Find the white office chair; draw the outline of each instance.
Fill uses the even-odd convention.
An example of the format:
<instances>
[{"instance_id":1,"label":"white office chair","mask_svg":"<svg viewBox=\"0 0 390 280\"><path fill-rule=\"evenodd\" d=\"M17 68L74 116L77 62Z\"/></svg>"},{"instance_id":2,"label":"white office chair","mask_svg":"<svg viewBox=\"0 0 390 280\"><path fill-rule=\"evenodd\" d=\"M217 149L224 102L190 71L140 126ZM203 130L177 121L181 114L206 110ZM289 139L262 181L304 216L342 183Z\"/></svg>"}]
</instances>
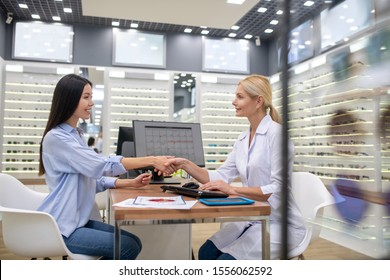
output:
<instances>
[{"instance_id":1,"label":"white office chair","mask_svg":"<svg viewBox=\"0 0 390 280\"><path fill-rule=\"evenodd\" d=\"M308 229L302 242L295 248L288 252L288 257L289 259L293 258L304 259L303 254L310 244L319 238L321 227L321 222L316 218L322 215L324 207L335 203L333 196L329 192L321 180L314 174L307 172L293 172L291 183L293 196L305 220Z\"/></svg>"},{"instance_id":2,"label":"white office chair","mask_svg":"<svg viewBox=\"0 0 390 280\"><path fill-rule=\"evenodd\" d=\"M24 185L17 179L7 174L0 173L0 212L2 219L2 224L3 238L5 246L9 251L19 256L35 259L38 258L48 258L62 256L64 260L68 257L75 260L89 260L98 259L98 257L79 254L75 254L69 251L64 242L56 222L50 214L36 210L47 194L34 191Z\"/></svg>"},{"instance_id":3,"label":"white office chair","mask_svg":"<svg viewBox=\"0 0 390 280\"><path fill-rule=\"evenodd\" d=\"M100 221L107 222L107 216L106 218L107 210L107 204L108 202L107 191L103 191L105 192L100 192L96 194L95 199L96 204L95 207L96 208L94 212L92 214L91 219ZM95 211L97 214L96 216L94 213Z\"/></svg>"}]
</instances>

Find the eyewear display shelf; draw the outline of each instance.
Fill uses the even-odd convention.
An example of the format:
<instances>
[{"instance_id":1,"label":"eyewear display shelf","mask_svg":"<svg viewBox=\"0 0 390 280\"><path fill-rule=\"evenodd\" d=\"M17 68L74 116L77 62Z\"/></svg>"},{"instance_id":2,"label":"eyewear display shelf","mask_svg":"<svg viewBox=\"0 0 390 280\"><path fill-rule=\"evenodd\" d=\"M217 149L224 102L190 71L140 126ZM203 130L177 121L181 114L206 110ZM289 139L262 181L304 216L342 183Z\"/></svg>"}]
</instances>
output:
<instances>
[{"instance_id":1,"label":"eyewear display shelf","mask_svg":"<svg viewBox=\"0 0 390 280\"><path fill-rule=\"evenodd\" d=\"M239 118L235 116L235 110L232 104L235 97L235 93L238 82L245 76L227 76L215 75L217 83L210 83L202 82L197 84L200 95L200 120L201 126L206 168L209 170L214 170L223 164L229 154L232 150L234 144L240 134L249 127L249 125L246 118Z\"/></svg>"},{"instance_id":2,"label":"eyewear display shelf","mask_svg":"<svg viewBox=\"0 0 390 280\"><path fill-rule=\"evenodd\" d=\"M170 83L170 78L163 80L155 80L154 73L148 72L133 72L130 71L124 72L121 78L115 77L111 71L107 72L106 83L106 87L108 90L105 95L106 97L103 108L105 116L110 116L103 120L103 138L110 141L104 141L103 150L103 154L115 154L117 145L119 126L132 127L132 120L165 121L169 121L172 114L171 109L173 106L173 83Z\"/></svg>"},{"instance_id":3,"label":"eyewear display shelf","mask_svg":"<svg viewBox=\"0 0 390 280\"><path fill-rule=\"evenodd\" d=\"M374 88L372 77L366 74L369 66L363 62L363 58L356 56L356 61L350 63L346 69L339 71L335 71L331 64L323 58L323 63L317 66L314 60L304 63L308 67L296 66L306 70L300 71L293 67L290 77L288 97L289 109L288 113L289 125L289 135L295 146L295 152L294 171L306 171L315 174L320 178L330 191L337 180L342 179L363 192L374 194L363 198L369 205L364 215L360 221L348 221L340 215L335 206L328 207L322 219L323 231L330 240L337 243L373 257L381 257L389 246L390 237L389 233L390 223L383 203L376 199L376 195L384 192L383 186L389 183L389 179L383 176L380 139L377 127L379 120L381 104L386 97L388 88ZM278 73L271 78L274 96L274 106L282 113L282 91ZM382 148L382 154L389 150Z\"/></svg>"},{"instance_id":4,"label":"eyewear display shelf","mask_svg":"<svg viewBox=\"0 0 390 280\"><path fill-rule=\"evenodd\" d=\"M5 73L4 88L4 94L2 98L2 127L1 172L12 175L19 179L35 179L42 178L37 175L38 171L39 151L40 142L46 125L51 105L53 91L57 82L65 74L57 74L59 69L56 65L34 64L13 64L7 62ZM76 71L70 67L65 69L68 73Z\"/></svg>"}]
</instances>

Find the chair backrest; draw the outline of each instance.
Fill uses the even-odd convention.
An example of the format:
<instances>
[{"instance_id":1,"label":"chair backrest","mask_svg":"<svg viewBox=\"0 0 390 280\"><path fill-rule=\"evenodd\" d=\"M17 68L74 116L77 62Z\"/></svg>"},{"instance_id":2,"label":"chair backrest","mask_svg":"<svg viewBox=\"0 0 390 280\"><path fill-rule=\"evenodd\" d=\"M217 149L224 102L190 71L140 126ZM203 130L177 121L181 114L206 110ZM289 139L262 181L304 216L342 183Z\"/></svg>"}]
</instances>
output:
<instances>
[{"instance_id":1,"label":"chair backrest","mask_svg":"<svg viewBox=\"0 0 390 280\"><path fill-rule=\"evenodd\" d=\"M2 220L3 240L6 248L14 254L28 258L39 258L63 256L68 256L74 259L95 259L98 257L84 255L74 254L69 251L64 242L56 222L50 214L36 210L47 194L34 191L27 187L15 178L7 174L0 174L0 212Z\"/></svg>"},{"instance_id":2,"label":"chair backrest","mask_svg":"<svg viewBox=\"0 0 390 280\"><path fill-rule=\"evenodd\" d=\"M69 255L65 247L55 221L54 220L51 215L43 212L26 210L21 210L10 208L0 207L0 212L2 216L3 238L6 249L7 248L14 254L28 258L40 258L62 256Z\"/></svg>"},{"instance_id":3,"label":"chair backrest","mask_svg":"<svg viewBox=\"0 0 390 280\"><path fill-rule=\"evenodd\" d=\"M293 257L302 254L312 242L319 238L321 227L321 220L315 219L323 214L323 207L334 204L335 202L333 197L329 192L321 180L314 174L307 172L293 172L291 181L292 193L295 200L305 220L308 230L304 239L299 246L289 253Z\"/></svg>"},{"instance_id":4,"label":"chair backrest","mask_svg":"<svg viewBox=\"0 0 390 280\"><path fill-rule=\"evenodd\" d=\"M31 189L27 187L22 183L11 175L0 173L0 206L12 208L22 209L29 210L36 210L42 202L47 195L47 193L38 192Z\"/></svg>"}]
</instances>

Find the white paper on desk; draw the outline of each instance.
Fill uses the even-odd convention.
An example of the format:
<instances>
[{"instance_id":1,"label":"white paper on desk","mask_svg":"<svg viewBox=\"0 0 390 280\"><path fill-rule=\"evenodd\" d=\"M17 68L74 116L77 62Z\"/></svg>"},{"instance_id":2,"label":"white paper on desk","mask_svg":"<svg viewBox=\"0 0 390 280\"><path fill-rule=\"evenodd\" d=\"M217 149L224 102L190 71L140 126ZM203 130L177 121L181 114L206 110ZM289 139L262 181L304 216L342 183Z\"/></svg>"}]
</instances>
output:
<instances>
[{"instance_id":1,"label":"white paper on desk","mask_svg":"<svg viewBox=\"0 0 390 280\"><path fill-rule=\"evenodd\" d=\"M149 206L156 205L154 206L169 205L185 205L186 203L182 197L183 196L172 196L168 197L152 196L137 196L134 201L133 203L137 205L145 205Z\"/></svg>"},{"instance_id":2,"label":"white paper on desk","mask_svg":"<svg viewBox=\"0 0 390 280\"><path fill-rule=\"evenodd\" d=\"M197 200L184 201L186 202L186 203L182 205L174 205L170 204L164 205L165 204L153 205L144 205L134 204L134 200L136 199L129 199L113 204L113 206L124 207L143 208L151 208L170 209L180 209L187 210L191 208L192 206L196 204Z\"/></svg>"}]
</instances>

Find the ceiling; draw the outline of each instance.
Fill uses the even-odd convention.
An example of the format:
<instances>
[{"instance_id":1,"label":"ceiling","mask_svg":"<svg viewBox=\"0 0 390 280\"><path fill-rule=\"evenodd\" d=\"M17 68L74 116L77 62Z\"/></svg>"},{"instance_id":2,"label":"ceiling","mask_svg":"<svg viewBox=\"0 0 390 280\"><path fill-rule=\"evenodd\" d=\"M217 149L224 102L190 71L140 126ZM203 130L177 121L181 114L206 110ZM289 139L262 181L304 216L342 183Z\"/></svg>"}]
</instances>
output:
<instances>
[{"instance_id":1,"label":"ceiling","mask_svg":"<svg viewBox=\"0 0 390 280\"><path fill-rule=\"evenodd\" d=\"M132 23L138 23L138 30L167 33L172 32L184 32L185 27L192 29L191 34L201 35L204 30L210 31L206 36L219 37L228 37L230 33L235 33L237 39L242 39L246 35L258 36L263 40L267 40L277 35L282 25L283 15L278 15L277 10L283 10L283 0L246 0L243 5L227 4L225 0L112 0L108 1L102 0L0 0L0 11L6 18L8 13L12 13L13 21L33 21L32 14L39 15L41 21L54 23L53 16L57 16L61 18L60 22L68 24L86 24L98 26L112 26L113 21L119 21L119 28L129 28ZM308 0L291 0L291 21L293 26L303 22L308 19L318 15L320 11L331 5L331 0L313 0L314 4L308 7L303 4ZM258 8L266 8L265 13L258 12ZM273 29L273 33L265 33L265 29ZM72 13L64 12L64 8L70 8ZM276 25L269 24L273 20L279 20ZM234 25L239 26L238 30L229 29ZM21 8L18 4L26 4L28 8ZM340 0L333 0L334 2L340 2Z\"/></svg>"}]
</instances>

